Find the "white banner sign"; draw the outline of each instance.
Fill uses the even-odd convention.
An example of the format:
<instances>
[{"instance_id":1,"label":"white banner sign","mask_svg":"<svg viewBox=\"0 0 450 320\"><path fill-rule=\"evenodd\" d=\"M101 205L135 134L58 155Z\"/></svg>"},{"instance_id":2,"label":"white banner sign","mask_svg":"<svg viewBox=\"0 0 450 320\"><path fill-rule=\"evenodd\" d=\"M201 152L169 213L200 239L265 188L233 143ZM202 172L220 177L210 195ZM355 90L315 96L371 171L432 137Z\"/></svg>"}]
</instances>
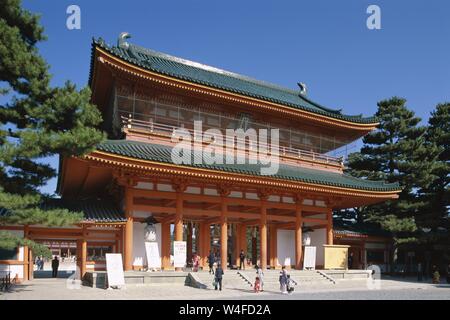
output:
<instances>
[{"instance_id":1,"label":"white banner sign","mask_svg":"<svg viewBox=\"0 0 450 320\"><path fill-rule=\"evenodd\" d=\"M161 257L159 251L158 243L156 242L147 242L149 241L145 242L145 246L147 258L147 265L149 269L156 268L161 268Z\"/></svg>"},{"instance_id":2,"label":"white banner sign","mask_svg":"<svg viewBox=\"0 0 450 320\"><path fill-rule=\"evenodd\" d=\"M122 255L120 254L115 254L107 253L106 256L106 266L108 279L108 283L109 287L117 286L121 286L125 285L124 274L123 268Z\"/></svg>"},{"instance_id":3,"label":"white banner sign","mask_svg":"<svg viewBox=\"0 0 450 320\"><path fill-rule=\"evenodd\" d=\"M303 269L310 269L314 270L315 269L316 261L316 247L314 246L305 246L304 249L304 258Z\"/></svg>"},{"instance_id":4,"label":"white banner sign","mask_svg":"<svg viewBox=\"0 0 450 320\"><path fill-rule=\"evenodd\" d=\"M185 267L187 255L186 241L175 241L173 242L174 250L174 267Z\"/></svg>"}]
</instances>

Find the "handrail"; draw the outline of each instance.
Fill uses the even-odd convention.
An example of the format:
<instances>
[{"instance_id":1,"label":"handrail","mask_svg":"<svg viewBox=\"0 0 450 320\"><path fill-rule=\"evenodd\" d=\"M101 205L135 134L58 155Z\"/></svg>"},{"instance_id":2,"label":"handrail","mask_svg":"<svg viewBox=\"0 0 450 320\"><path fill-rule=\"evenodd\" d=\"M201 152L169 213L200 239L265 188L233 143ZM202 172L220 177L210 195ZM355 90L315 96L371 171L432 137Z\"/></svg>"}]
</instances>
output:
<instances>
[{"instance_id":1,"label":"handrail","mask_svg":"<svg viewBox=\"0 0 450 320\"><path fill-rule=\"evenodd\" d=\"M342 157L335 157L310 151L284 146L279 146L281 156L288 156L304 160L311 160L315 162L319 162L328 164L341 165L343 161ZM154 133L164 134L171 137L177 129L181 128L179 127L161 123L156 123L152 120L146 121L121 116L123 125L129 129L135 128ZM241 139L237 137L233 138L242 145L246 146L247 142L245 139ZM266 144L258 143L258 145L267 148L267 152L270 153L270 145ZM193 135L194 131L189 128L181 127ZM250 143L249 146L251 148Z\"/></svg>"}]
</instances>

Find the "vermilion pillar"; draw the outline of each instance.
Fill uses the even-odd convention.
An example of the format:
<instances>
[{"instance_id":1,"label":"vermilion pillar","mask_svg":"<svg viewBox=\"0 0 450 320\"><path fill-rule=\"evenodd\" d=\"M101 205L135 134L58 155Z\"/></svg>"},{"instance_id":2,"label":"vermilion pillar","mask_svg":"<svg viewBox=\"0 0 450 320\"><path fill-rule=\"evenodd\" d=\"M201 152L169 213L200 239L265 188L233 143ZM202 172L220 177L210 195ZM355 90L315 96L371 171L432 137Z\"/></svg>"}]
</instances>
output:
<instances>
[{"instance_id":1,"label":"vermilion pillar","mask_svg":"<svg viewBox=\"0 0 450 320\"><path fill-rule=\"evenodd\" d=\"M80 245L81 253L80 273L81 278L82 280L86 272L86 268L87 252L87 234L86 227L83 227L82 237Z\"/></svg>"},{"instance_id":2,"label":"vermilion pillar","mask_svg":"<svg viewBox=\"0 0 450 320\"><path fill-rule=\"evenodd\" d=\"M295 241L296 255L295 268L297 269L301 269L302 251L302 223L303 225L302 218L302 211L301 207L298 203L296 209L295 234Z\"/></svg>"},{"instance_id":3,"label":"vermilion pillar","mask_svg":"<svg viewBox=\"0 0 450 320\"><path fill-rule=\"evenodd\" d=\"M179 191L177 191L176 196L176 203L175 224L175 228L174 241L183 241L183 204L182 193ZM178 268L175 268L176 271L182 271L182 268L176 267Z\"/></svg>"},{"instance_id":4,"label":"vermilion pillar","mask_svg":"<svg viewBox=\"0 0 450 320\"><path fill-rule=\"evenodd\" d=\"M125 225L124 238L124 270L127 271L132 270L133 243L133 194L131 188L126 187L125 192L125 216L127 220Z\"/></svg>"},{"instance_id":5,"label":"vermilion pillar","mask_svg":"<svg viewBox=\"0 0 450 320\"><path fill-rule=\"evenodd\" d=\"M240 264L239 258L241 247L240 240L241 242L241 235L240 237L242 225L238 223L235 226L234 232L235 230L234 237L235 241L234 259L234 264L239 267L239 262Z\"/></svg>"},{"instance_id":6,"label":"vermilion pillar","mask_svg":"<svg viewBox=\"0 0 450 320\"><path fill-rule=\"evenodd\" d=\"M206 222L204 222L205 229L204 232L204 254L203 258L204 262L204 266L205 268L208 264L208 257L211 249L210 244L211 246L211 233L210 224Z\"/></svg>"},{"instance_id":7,"label":"vermilion pillar","mask_svg":"<svg viewBox=\"0 0 450 320\"><path fill-rule=\"evenodd\" d=\"M260 258L261 262L260 263L263 270L267 270L267 206L266 201L265 199L261 201L261 208L260 229Z\"/></svg>"},{"instance_id":8,"label":"vermilion pillar","mask_svg":"<svg viewBox=\"0 0 450 320\"><path fill-rule=\"evenodd\" d=\"M199 230L198 233L199 238L197 240L196 238L197 246L197 253L200 259L199 260L199 265L200 267L204 267L205 263L204 265L205 259L204 261L205 253L205 242L204 244L205 238L205 224L204 222L200 222L198 225Z\"/></svg>"},{"instance_id":9,"label":"vermilion pillar","mask_svg":"<svg viewBox=\"0 0 450 320\"><path fill-rule=\"evenodd\" d=\"M270 267L275 269L277 265L277 227L274 225L270 225L269 229L270 235L270 261Z\"/></svg>"},{"instance_id":10,"label":"vermilion pillar","mask_svg":"<svg viewBox=\"0 0 450 320\"><path fill-rule=\"evenodd\" d=\"M327 215L327 244L329 245L333 245L333 222L332 213L332 209L330 209Z\"/></svg>"},{"instance_id":11,"label":"vermilion pillar","mask_svg":"<svg viewBox=\"0 0 450 320\"><path fill-rule=\"evenodd\" d=\"M239 237L240 238L239 243L240 247L239 248L239 254L241 250L243 250L245 255L248 256L247 249L247 237L246 233L247 231L247 227L245 224L241 224L240 226Z\"/></svg>"},{"instance_id":12,"label":"vermilion pillar","mask_svg":"<svg viewBox=\"0 0 450 320\"><path fill-rule=\"evenodd\" d=\"M161 244L162 250L162 268L166 270L166 269L170 269L171 266L170 261L170 248L171 250L170 244L171 246L170 227L171 223L169 222L164 222L166 223L162 223L161 228L162 240Z\"/></svg>"},{"instance_id":13,"label":"vermilion pillar","mask_svg":"<svg viewBox=\"0 0 450 320\"><path fill-rule=\"evenodd\" d=\"M227 262L228 250L227 246L228 242L228 235L227 214L228 207L227 205L226 198L222 196L221 205L221 215L220 219L221 239L221 264L223 269L227 269Z\"/></svg>"},{"instance_id":14,"label":"vermilion pillar","mask_svg":"<svg viewBox=\"0 0 450 320\"><path fill-rule=\"evenodd\" d=\"M29 268L31 267L29 263L29 250L28 246L24 246L23 249L24 256L23 261L24 261L23 270L23 280L25 281L29 280ZM28 226L24 226L24 238L27 239L29 235L29 230Z\"/></svg>"}]
</instances>

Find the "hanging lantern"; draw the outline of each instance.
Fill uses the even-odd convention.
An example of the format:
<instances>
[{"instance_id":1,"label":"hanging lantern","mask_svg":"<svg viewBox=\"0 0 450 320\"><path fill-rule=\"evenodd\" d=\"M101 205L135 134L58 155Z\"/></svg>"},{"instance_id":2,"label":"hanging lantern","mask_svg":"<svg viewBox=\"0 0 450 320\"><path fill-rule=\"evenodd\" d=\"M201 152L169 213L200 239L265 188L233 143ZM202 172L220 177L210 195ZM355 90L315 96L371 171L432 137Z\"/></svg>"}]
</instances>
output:
<instances>
[{"instance_id":1,"label":"hanging lantern","mask_svg":"<svg viewBox=\"0 0 450 320\"><path fill-rule=\"evenodd\" d=\"M302 239L304 247L305 246L310 246L311 242L311 236L309 231L307 231L303 233L303 239Z\"/></svg>"}]
</instances>

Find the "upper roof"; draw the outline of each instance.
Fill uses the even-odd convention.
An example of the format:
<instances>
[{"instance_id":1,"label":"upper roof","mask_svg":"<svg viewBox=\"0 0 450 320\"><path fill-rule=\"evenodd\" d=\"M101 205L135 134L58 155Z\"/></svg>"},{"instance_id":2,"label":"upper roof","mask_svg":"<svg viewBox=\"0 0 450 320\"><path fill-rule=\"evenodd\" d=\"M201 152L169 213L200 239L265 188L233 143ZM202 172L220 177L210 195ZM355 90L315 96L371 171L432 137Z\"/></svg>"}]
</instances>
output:
<instances>
[{"instance_id":1,"label":"upper roof","mask_svg":"<svg viewBox=\"0 0 450 320\"><path fill-rule=\"evenodd\" d=\"M376 191L380 192L389 191L398 191L400 188L398 183L386 183L382 181L371 181L354 177L341 173L305 168L303 167L280 164L279 169L277 174L268 177L278 179L296 181L307 183L361 190ZM112 154L143 160L173 164L171 156L172 148L168 146L128 140L108 140L97 145L97 150ZM257 176L261 176L261 164L207 164L203 161L191 161L191 165L180 165L185 166L219 171Z\"/></svg>"},{"instance_id":2,"label":"upper roof","mask_svg":"<svg viewBox=\"0 0 450 320\"><path fill-rule=\"evenodd\" d=\"M249 77L188 60L176 57L170 55L127 43L127 46L113 46L107 45L103 39L93 39L93 47L89 83L91 84L94 63L95 49L99 47L118 58L150 71L175 78L250 97L279 104L296 109L300 109L332 118L339 119L355 123L368 124L376 124L378 120L374 117L362 117L362 115L346 115L341 113L341 110L336 110L325 107L307 98L297 90L288 89L277 85L253 79Z\"/></svg>"}]
</instances>

